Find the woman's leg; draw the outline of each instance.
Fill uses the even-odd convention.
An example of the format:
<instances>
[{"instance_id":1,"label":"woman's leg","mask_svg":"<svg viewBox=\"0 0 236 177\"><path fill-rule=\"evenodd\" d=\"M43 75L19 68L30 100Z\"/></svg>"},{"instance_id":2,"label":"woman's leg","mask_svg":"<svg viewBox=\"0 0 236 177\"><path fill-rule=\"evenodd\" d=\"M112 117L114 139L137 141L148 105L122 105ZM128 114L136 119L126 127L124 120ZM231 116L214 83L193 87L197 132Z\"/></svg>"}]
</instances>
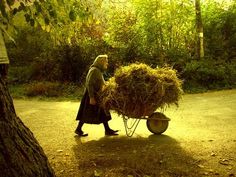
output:
<instances>
[{"instance_id":1,"label":"woman's leg","mask_svg":"<svg viewBox=\"0 0 236 177\"><path fill-rule=\"evenodd\" d=\"M78 125L75 131L75 133L79 135L80 136L88 136L88 134L83 132L82 129L83 124L84 126L84 122L83 121L79 121Z\"/></svg>"},{"instance_id":2,"label":"woman's leg","mask_svg":"<svg viewBox=\"0 0 236 177\"><path fill-rule=\"evenodd\" d=\"M108 122L103 122L104 127L105 131L110 131L111 130L108 124Z\"/></svg>"},{"instance_id":3,"label":"woman's leg","mask_svg":"<svg viewBox=\"0 0 236 177\"><path fill-rule=\"evenodd\" d=\"M105 134L108 135L119 135L117 134L118 130L112 130L109 126L108 122L106 121L107 122L103 122L104 127L105 131Z\"/></svg>"},{"instance_id":4,"label":"woman's leg","mask_svg":"<svg viewBox=\"0 0 236 177\"><path fill-rule=\"evenodd\" d=\"M78 125L76 129L77 130L82 131L82 127L84 123L85 122L79 121Z\"/></svg>"}]
</instances>

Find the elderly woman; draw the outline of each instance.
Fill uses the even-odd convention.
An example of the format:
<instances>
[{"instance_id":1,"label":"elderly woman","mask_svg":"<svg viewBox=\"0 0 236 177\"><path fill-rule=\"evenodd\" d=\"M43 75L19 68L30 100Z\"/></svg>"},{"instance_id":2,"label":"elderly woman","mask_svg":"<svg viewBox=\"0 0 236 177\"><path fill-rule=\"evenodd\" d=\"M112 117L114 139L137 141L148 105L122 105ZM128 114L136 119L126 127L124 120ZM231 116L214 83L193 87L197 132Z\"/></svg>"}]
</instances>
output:
<instances>
[{"instance_id":1,"label":"elderly woman","mask_svg":"<svg viewBox=\"0 0 236 177\"><path fill-rule=\"evenodd\" d=\"M86 77L86 82L85 86L86 86L85 92L81 101L81 102L77 116L76 120L80 120L78 126L74 132L80 136L88 136L87 132L86 134L82 131L82 127L84 123L93 124L98 124L103 123L105 130L105 135L113 136L114 135L118 135L116 130L112 130L109 126L107 121L111 120L111 116L109 112L105 113L104 109L100 107L97 103L98 92L100 91L105 83L103 75L103 72L107 69L108 65L108 56L106 55L101 55L97 56L90 68Z\"/></svg>"}]
</instances>

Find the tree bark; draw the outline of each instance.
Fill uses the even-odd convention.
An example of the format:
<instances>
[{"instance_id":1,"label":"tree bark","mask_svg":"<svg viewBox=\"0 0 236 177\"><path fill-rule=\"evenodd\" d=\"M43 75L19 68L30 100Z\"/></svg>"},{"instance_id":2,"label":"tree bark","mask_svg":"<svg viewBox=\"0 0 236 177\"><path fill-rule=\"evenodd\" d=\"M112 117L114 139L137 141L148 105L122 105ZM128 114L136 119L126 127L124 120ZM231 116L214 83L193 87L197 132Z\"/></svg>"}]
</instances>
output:
<instances>
[{"instance_id":1,"label":"tree bark","mask_svg":"<svg viewBox=\"0 0 236 177\"><path fill-rule=\"evenodd\" d=\"M195 0L195 4L196 18L196 22L197 38L197 43L196 50L197 48L196 55L197 53L197 58L200 59L204 57L204 51L203 34L203 27L201 15L201 7L200 0Z\"/></svg>"},{"instance_id":2,"label":"tree bark","mask_svg":"<svg viewBox=\"0 0 236 177\"><path fill-rule=\"evenodd\" d=\"M35 138L32 132L27 128L16 114L14 108L13 101L9 93L8 88L4 80L0 77L0 173L2 177L54 177L55 175L53 169L51 168L47 158L43 150Z\"/></svg>"}]
</instances>

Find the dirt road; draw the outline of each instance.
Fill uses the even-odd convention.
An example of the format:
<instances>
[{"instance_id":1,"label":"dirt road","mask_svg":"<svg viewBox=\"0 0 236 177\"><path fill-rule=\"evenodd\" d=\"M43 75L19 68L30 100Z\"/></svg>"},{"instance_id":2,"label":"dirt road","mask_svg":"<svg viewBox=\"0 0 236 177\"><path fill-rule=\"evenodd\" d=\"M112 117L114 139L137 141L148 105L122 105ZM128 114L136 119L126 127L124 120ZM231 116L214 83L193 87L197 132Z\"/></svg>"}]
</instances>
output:
<instances>
[{"instance_id":1,"label":"dirt road","mask_svg":"<svg viewBox=\"0 0 236 177\"><path fill-rule=\"evenodd\" d=\"M14 100L16 111L18 115L23 121L32 131L47 155L50 162L55 171L57 176L65 177L96 176L130 176L189 176L210 176L231 177L236 176L236 90L228 90L201 94L184 95L178 108L174 107L167 108L164 113L171 119L168 128L164 134L159 136L153 135L147 129L145 119L141 121L133 137L126 137L122 118L112 113L113 118L110 122L111 127L115 129L120 129L120 135L116 137L104 137L103 125L84 125L84 131L90 134L88 137L80 138L74 134L74 130L77 125L75 118L79 106L79 102L62 102L27 100Z\"/></svg>"}]
</instances>

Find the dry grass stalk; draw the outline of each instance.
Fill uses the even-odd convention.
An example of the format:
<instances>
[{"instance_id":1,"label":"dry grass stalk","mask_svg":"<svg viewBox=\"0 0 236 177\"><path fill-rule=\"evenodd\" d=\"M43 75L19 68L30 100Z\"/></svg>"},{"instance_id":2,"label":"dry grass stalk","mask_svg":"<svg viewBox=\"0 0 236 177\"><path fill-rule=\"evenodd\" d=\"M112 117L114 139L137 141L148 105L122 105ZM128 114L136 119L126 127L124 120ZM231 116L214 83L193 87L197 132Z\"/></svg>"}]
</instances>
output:
<instances>
[{"instance_id":1,"label":"dry grass stalk","mask_svg":"<svg viewBox=\"0 0 236 177\"><path fill-rule=\"evenodd\" d=\"M171 67L156 68L154 69L145 64L139 63L136 63L118 68L115 72L114 76L108 80L106 85L103 90L100 94L100 102L101 106L108 110L115 110L119 114L130 117L137 118L150 115L158 108L163 108L172 104L178 105L178 102L183 92L182 87L182 82L177 76L176 70L169 68Z\"/></svg>"}]
</instances>

